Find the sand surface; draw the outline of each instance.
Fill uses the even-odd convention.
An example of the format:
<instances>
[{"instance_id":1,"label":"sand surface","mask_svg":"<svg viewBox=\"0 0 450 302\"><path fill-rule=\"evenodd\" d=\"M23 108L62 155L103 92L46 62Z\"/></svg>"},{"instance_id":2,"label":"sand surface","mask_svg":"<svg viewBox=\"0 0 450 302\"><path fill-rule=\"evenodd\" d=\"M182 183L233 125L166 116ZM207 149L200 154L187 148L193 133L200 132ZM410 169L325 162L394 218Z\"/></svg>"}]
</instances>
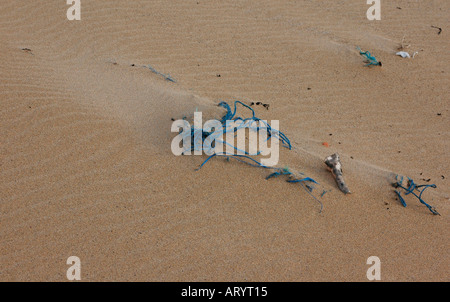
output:
<instances>
[{"instance_id":1,"label":"sand surface","mask_svg":"<svg viewBox=\"0 0 450 302\"><path fill-rule=\"evenodd\" d=\"M369 7L364 0L340 1L207 1L203 0L143 1L81 1L81 21L67 21L65 1L23 1L1 0L0 15L0 281L65 281L68 256L80 257L83 281L367 281L367 257L380 257L382 281L449 281L450 114L449 110L450 2L446 0L420 1L410 0L382 1L381 21L367 21L366 12ZM290 139L294 150L281 149L280 166L287 166L317 180L327 193L320 199L324 210L306 191L281 179L264 180L268 171L217 158L195 172L206 156L174 156L170 148L172 119L191 114L197 108L207 116L220 118L224 111L215 105L220 101L266 102L270 108L254 107L259 117L280 122L280 128ZM442 214L436 217L415 198L408 196L406 209L396 199L389 180L395 173L411 177L417 182L438 185L424 193L424 199ZM341 193L323 163L325 156L339 152L351 195ZM355 46L371 52L383 63L382 67L366 68ZM403 38L406 51L419 53L412 60L394 55ZM149 65L176 80L176 84L142 66Z\"/></svg>"}]
</instances>

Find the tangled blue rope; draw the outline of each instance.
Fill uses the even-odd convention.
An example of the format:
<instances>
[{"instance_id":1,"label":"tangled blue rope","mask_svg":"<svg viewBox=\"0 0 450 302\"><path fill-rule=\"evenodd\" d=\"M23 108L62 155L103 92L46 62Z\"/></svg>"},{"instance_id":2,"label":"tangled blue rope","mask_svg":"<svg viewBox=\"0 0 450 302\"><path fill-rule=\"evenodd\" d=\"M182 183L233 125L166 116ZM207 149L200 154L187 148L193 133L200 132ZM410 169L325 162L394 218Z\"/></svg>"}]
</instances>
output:
<instances>
[{"instance_id":1,"label":"tangled blue rope","mask_svg":"<svg viewBox=\"0 0 450 302\"><path fill-rule=\"evenodd\" d=\"M363 52L359 46L357 48L359 51L360 55L366 57L368 64L364 65L367 66L373 65L376 66L382 66L382 63L380 62L368 51Z\"/></svg>"},{"instance_id":2,"label":"tangled blue rope","mask_svg":"<svg viewBox=\"0 0 450 302\"><path fill-rule=\"evenodd\" d=\"M440 215L435 209L435 208L426 203L422 198L422 195L424 191L428 188L434 188L438 187L434 184L428 185L416 185L412 179L408 177L408 179L407 188L402 186L403 180L403 176L399 179L398 174L396 177L397 182L393 184L394 187L403 189L405 192L405 196L409 194L413 194L416 198L418 198L420 202L426 206L434 215ZM405 201L401 194L398 190L395 190L395 192L399 198L400 201L405 208L407 206ZM420 194L418 195L413 191L417 190ZM420 191L419 188L423 188Z\"/></svg>"},{"instance_id":3,"label":"tangled blue rope","mask_svg":"<svg viewBox=\"0 0 450 302\"><path fill-rule=\"evenodd\" d=\"M239 101L234 101L234 108L233 112L227 103L222 101L218 106L225 108L226 112L220 121L224 129L222 134L228 132L233 131L235 132L239 129L235 127L228 129L226 127L226 122L231 120L234 121L241 120L243 125L238 128L248 127L257 132L262 130L267 132L267 140L271 138L278 139L281 141L283 146L291 150L292 148L290 141L282 132L274 129L266 122L256 117L253 109L247 105ZM211 159L218 156L224 157L228 160L233 159L251 166L256 167L273 170L274 172L267 176L266 179L281 176L281 175L290 176L287 182L292 183L298 183L321 205L320 212L322 212L323 204L311 193L314 187L311 184L318 184L314 179L307 177L296 179L293 177L294 175L288 168L270 167L263 164L257 160L251 157L251 155L258 155L260 154L250 154L244 150L238 150L245 154L231 154L226 152L216 153L209 156L196 170L199 170ZM252 112L252 117L246 119L236 115L238 104L243 106ZM194 136L195 131L203 131L201 136L203 141L204 139L213 133L197 129L192 129L190 136ZM260 122L260 126L251 128L248 124L254 122ZM233 146L237 151L238 149Z\"/></svg>"},{"instance_id":4,"label":"tangled blue rope","mask_svg":"<svg viewBox=\"0 0 450 302\"><path fill-rule=\"evenodd\" d=\"M228 111L222 118L221 121L222 125L226 125L226 121L231 120L235 121L240 120L245 124L249 121L253 121L263 123L266 127L268 135L268 140L270 136L271 137L274 132L276 132L279 137L281 142L282 142L283 146L291 150L292 146L289 140L283 133L279 131L274 131L268 123L256 117L253 109L247 105L239 101L235 101L234 106L234 110L232 113L230 106L226 102L222 101L217 105L224 108ZM244 119L240 117L236 117L237 103L243 106L252 111L252 117ZM236 127L235 131L239 130ZM259 131L258 127L256 130Z\"/></svg>"},{"instance_id":5,"label":"tangled blue rope","mask_svg":"<svg viewBox=\"0 0 450 302\"><path fill-rule=\"evenodd\" d=\"M272 138L278 139L285 148L292 149L290 141L285 134L271 127L267 122L256 117L253 109L247 105L239 101L235 101L234 106L234 112L227 103L222 101L217 106L224 107L227 111L220 121L224 130L214 136L213 132L204 131L203 129L191 128L191 133L184 134L191 137L191 151L198 150L207 151L211 148L205 149L203 143L208 137L226 145L230 146L235 150L247 155L258 155L261 153L251 154L244 150L239 149L235 146L218 138L226 133L231 132L235 133L239 130L245 128L258 132L264 129L267 133L266 141ZM252 113L252 117L245 119L239 116L236 116L237 104L239 104L249 109ZM227 127L227 121L239 121L242 123L238 126L236 128L234 124L232 127ZM197 137L201 137L201 142L195 142L195 133L198 133ZM255 127L251 126L259 121L260 126Z\"/></svg>"}]
</instances>

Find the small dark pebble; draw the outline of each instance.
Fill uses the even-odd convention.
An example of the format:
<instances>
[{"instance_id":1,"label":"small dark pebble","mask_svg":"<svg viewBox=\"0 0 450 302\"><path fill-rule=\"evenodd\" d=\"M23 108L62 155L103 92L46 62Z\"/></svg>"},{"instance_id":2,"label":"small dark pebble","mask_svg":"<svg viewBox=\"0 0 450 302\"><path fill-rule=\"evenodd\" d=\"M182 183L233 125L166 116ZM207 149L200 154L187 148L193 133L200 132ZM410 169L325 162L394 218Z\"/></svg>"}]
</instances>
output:
<instances>
[{"instance_id":1,"label":"small dark pebble","mask_svg":"<svg viewBox=\"0 0 450 302\"><path fill-rule=\"evenodd\" d=\"M310 86L309 88L308 86L307 90L311 90Z\"/></svg>"},{"instance_id":2,"label":"small dark pebble","mask_svg":"<svg viewBox=\"0 0 450 302\"><path fill-rule=\"evenodd\" d=\"M136 66L134 65L136 64L131 64L132 67Z\"/></svg>"},{"instance_id":3,"label":"small dark pebble","mask_svg":"<svg viewBox=\"0 0 450 302\"><path fill-rule=\"evenodd\" d=\"M438 117L439 116L443 115L441 113L437 113Z\"/></svg>"},{"instance_id":4,"label":"small dark pebble","mask_svg":"<svg viewBox=\"0 0 450 302\"><path fill-rule=\"evenodd\" d=\"M175 121L175 119L173 118L171 118L171 121Z\"/></svg>"},{"instance_id":5,"label":"small dark pebble","mask_svg":"<svg viewBox=\"0 0 450 302\"><path fill-rule=\"evenodd\" d=\"M353 156L350 156L351 159L354 159Z\"/></svg>"},{"instance_id":6,"label":"small dark pebble","mask_svg":"<svg viewBox=\"0 0 450 302\"><path fill-rule=\"evenodd\" d=\"M445 176L443 175L441 175L442 179L445 179Z\"/></svg>"},{"instance_id":7,"label":"small dark pebble","mask_svg":"<svg viewBox=\"0 0 450 302\"><path fill-rule=\"evenodd\" d=\"M403 9L400 7L395 7L398 9Z\"/></svg>"},{"instance_id":8,"label":"small dark pebble","mask_svg":"<svg viewBox=\"0 0 450 302\"><path fill-rule=\"evenodd\" d=\"M329 136L332 136L332 133L330 133Z\"/></svg>"},{"instance_id":9,"label":"small dark pebble","mask_svg":"<svg viewBox=\"0 0 450 302\"><path fill-rule=\"evenodd\" d=\"M250 106L257 105L262 105L264 107L268 110L269 110L269 106L271 106L269 104L265 104L261 102L256 102L256 105L253 101L252 103L251 101Z\"/></svg>"},{"instance_id":10,"label":"small dark pebble","mask_svg":"<svg viewBox=\"0 0 450 302\"><path fill-rule=\"evenodd\" d=\"M221 75L219 74L217 74L216 77L221 77Z\"/></svg>"}]
</instances>

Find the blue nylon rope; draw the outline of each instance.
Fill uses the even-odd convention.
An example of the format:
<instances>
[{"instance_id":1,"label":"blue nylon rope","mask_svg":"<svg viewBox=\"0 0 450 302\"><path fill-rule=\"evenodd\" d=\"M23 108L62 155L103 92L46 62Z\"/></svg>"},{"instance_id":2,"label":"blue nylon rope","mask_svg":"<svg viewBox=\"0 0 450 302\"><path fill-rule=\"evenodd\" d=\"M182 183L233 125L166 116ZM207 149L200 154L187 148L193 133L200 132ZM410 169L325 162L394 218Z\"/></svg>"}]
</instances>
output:
<instances>
[{"instance_id":1,"label":"blue nylon rope","mask_svg":"<svg viewBox=\"0 0 450 302\"><path fill-rule=\"evenodd\" d=\"M412 179L408 177L408 184L409 184L408 188L402 186L403 180L403 175L399 181L398 176L397 174L396 178L397 182L393 185L397 188L402 188L405 192L405 196L411 194L412 194L423 204L435 215L440 215L435 209L435 208L426 203L422 198L422 195L427 188L434 188L438 187L434 184L428 185L416 185ZM404 199L401 195L400 191L396 190L394 192L396 193L399 198L400 201L405 208L407 205ZM421 193L418 195L413 191L416 190ZM420 191L419 188L423 188Z\"/></svg>"},{"instance_id":2,"label":"blue nylon rope","mask_svg":"<svg viewBox=\"0 0 450 302\"><path fill-rule=\"evenodd\" d=\"M260 131L260 130L267 131L267 137L266 141L272 138L278 138L282 143L282 145L290 149L292 148L290 141L283 133L277 130L273 130L271 126L267 122L260 119L255 116L255 111L247 105L239 101L234 101L234 110L232 111L228 103L221 101L218 106L225 108L226 112L221 120L221 124L225 126L223 131L219 135L232 131L236 132L239 129L246 127L253 130ZM226 152L220 153L215 153L207 158L196 170L200 170L209 160L217 156L225 157L228 161L231 158L249 165L253 167L258 167L267 169L271 169L275 171L265 178L268 179L282 175L292 175L288 168L267 167L250 156L255 154L250 154L244 150L240 150L233 145L234 149L240 151L245 154L231 154ZM318 184L315 180L309 177L305 177L300 179L288 179L287 182L300 184L305 190L309 194L321 205L320 212L322 212L323 204L311 193L314 188L307 183L313 183ZM252 112L252 117L243 119L242 117L236 116L237 108L238 103ZM226 123L229 119L235 121L239 120L243 123L238 127L233 127L233 129L226 129ZM265 126L254 127L250 127L247 122L259 121ZM209 132L203 132L202 137L203 141L207 137L213 133ZM190 135L194 137L195 130L193 129ZM230 144L221 140L221 142L231 146L233 146ZM260 155L259 151L256 155ZM200 131L202 130L198 129L196 130Z\"/></svg>"},{"instance_id":3,"label":"blue nylon rope","mask_svg":"<svg viewBox=\"0 0 450 302\"><path fill-rule=\"evenodd\" d=\"M273 137L277 137L281 142L283 146L291 150L292 148L290 141L285 134L277 130L273 130L271 126L267 122L255 117L255 113L253 109L247 105L239 101L235 101L234 106L234 111L232 112L230 107L227 103L222 101L219 105L227 110L227 113L221 118L221 123L224 127L223 131L219 135L233 131L236 133L239 129L246 128L246 127L252 130L257 130L255 131L263 130L267 131L267 136L266 141ZM240 104L245 107L252 111L252 117L244 119L240 117L235 117L237 109L237 104ZM226 128L226 121L231 120L235 121L240 120L243 122L239 127ZM251 155L244 150L241 150L234 146L220 139L220 143L224 143L232 147L236 150L242 153ZM259 122L265 125L265 127L250 127L251 122ZM203 131L202 135L202 141L213 133L209 132ZM191 137L195 137L194 136L195 131L202 131L202 130L193 128L191 132ZM193 142L190 151L197 150L196 146ZM260 155L259 154L252 154L254 155Z\"/></svg>"},{"instance_id":4,"label":"blue nylon rope","mask_svg":"<svg viewBox=\"0 0 450 302\"><path fill-rule=\"evenodd\" d=\"M220 156L225 157L228 159L232 158L236 160L247 164L254 167L259 167L267 169L271 169L276 171L265 178L268 179L282 175L291 175L292 173L285 168L269 167L262 164L256 160L248 156L244 155L238 155L226 153L220 154L216 153L208 157L196 170L200 170L203 166L205 164L212 158L216 156ZM321 206L319 213L321 213L323 209L323 203L316 198L312 193L313 187L304 183L307 182L318 184L320 184L310 177L306 177L301 179L286 180L287 182L292 183L299 183L307 193L313 197ZM242 158L250 160L251 162L242 159ZM322 192L321 198L324 194Z\"/></svg>"},{"instance_id":5,"label":"blue nylon rope","mask_svg":"<svg viewBox=\"0 0 450 302\"><path fill-rule=\"evenodd\" d=\"M172 82L176 83L176 80L171 77L170 74L167 74L167 75L160 72L153 68L152 66L148 65L149 66L145 66L147 67L154 73L158 75L160 75L164 77L164 79Z\"/></svg>"},{"instance_id":6,"label":"blue nylon rope","mask_svg":"<svg viewBox=\"0 0 450 302\"><path fill-rule=\"evenodd\" d=\"M366 65L365 66L375 65L376 66L381 66L381 62L380 62L368 51L363 52L359 46L357 48L362 56L366 57L369 63Z\"/></svg>"}]
</instances>

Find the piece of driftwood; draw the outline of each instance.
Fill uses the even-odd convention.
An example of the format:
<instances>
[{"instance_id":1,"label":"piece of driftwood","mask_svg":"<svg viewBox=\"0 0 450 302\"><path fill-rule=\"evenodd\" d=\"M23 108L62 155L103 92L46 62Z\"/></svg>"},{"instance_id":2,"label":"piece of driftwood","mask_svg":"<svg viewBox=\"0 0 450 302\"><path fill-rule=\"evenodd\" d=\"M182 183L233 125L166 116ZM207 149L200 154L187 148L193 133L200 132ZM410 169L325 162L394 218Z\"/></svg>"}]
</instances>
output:
<instances>
[{"instance_id":1,"label":"piece of driftwood","mask_svg":"<svg viewBox=\"0 0 450 302\"><path fill-rule=\"evenodd\" d=\"M325 163L334 176L338 186L340 190L346 194L347 194L351 193L344 180L342 172L342 167L338 153L329 156L325 159Z\"/></svg>"}]
</instances>

